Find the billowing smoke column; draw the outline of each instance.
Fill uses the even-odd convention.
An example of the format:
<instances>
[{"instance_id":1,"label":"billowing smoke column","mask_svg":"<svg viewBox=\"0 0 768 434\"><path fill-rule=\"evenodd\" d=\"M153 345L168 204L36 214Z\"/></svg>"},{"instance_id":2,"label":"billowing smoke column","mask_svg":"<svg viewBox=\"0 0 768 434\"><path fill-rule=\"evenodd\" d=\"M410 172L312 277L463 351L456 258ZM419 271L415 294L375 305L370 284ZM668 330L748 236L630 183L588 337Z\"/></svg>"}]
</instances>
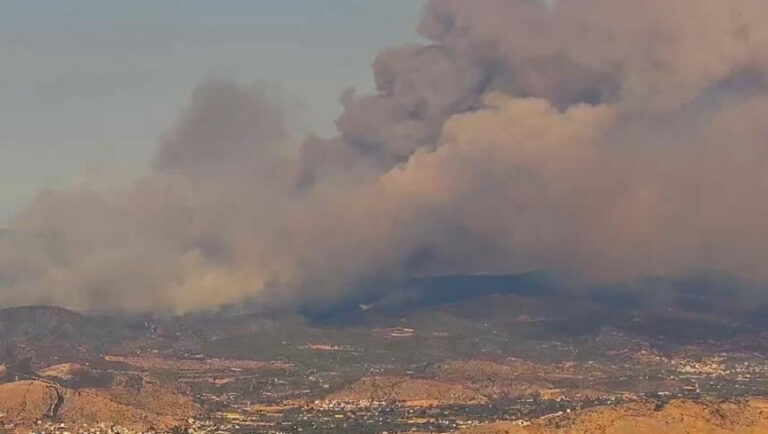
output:
<instances>
[{"instance_id":1,"label":"billowing smoke column","mask_svg":"<svg viewBox=\"0 0 768 434\"><path fill-rule=\"evenodd\" d=\"M433 0L428 3L419 29L432 45L397 47L380 53L373 64L378 93L373 95L344 94L337 138L309 138L297 150L292 147L278 106L256 91L221 81L201 84L178 126L162 140L149 174L120 189L85 188L43 192L15 221L12 234L0 240L0 304L49 303L70 307L184 311L249 300L266 306L339 296L364 278L487 272L510 273L536 269L560 270L593 280L623 279L646 274L674 275L693 269L716 269L753 279L768 278L768 25L768 4L763 0L562 0L550 5L531 0Z\"/></svg>"}]
</instances>

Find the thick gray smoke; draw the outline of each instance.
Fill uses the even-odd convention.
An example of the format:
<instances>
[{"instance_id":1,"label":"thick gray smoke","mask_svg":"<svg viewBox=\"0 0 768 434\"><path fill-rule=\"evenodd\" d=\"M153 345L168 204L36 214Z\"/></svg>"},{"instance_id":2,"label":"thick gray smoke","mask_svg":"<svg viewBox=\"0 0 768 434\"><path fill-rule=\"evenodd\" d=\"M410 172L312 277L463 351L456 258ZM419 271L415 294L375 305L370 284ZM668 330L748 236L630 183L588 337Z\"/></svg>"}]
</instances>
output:
<instances>
[{"instance_id":1,"label":"thick gray smoke","mask_svg":"<svg viewBox=\"0 0 768 434\"><path fill-rule=\"evenodd\" d=\"M768 277L768 66L768 4L763 0L561 0L551 6L530 0L433 0L427 4L419 30L433 44L392 48L379 54L373 64L377 95L344 94L337 138L309 138L298 148L291 146L279 106L256 91L221 81L201 84L178 126L162 140L149 174L120 189L85 188L44 192L14 220L13 233L0 238L0 300L1 304L50 303L69 307L184 311L250 299L266 305L337 296L363 278L487 272L511 273L536 269L562 270L593 279L620 279L647 274L673 275L700 268L726 271L756 280Z\"/></svg>"}]
</instances>

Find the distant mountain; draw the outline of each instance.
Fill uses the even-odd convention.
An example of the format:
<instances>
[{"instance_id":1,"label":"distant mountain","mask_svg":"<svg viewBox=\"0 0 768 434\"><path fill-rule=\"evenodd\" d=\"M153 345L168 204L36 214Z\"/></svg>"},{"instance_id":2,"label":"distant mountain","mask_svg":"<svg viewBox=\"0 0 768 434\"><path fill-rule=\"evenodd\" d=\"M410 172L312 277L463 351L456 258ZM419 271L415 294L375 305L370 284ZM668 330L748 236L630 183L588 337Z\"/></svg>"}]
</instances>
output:
<instances>
[{"instance_id":1,"label":"distant mountain","mask_svg":"<svg viewBox=\"0 0 768 434\"><path fill-rule=\"evenodd\" d=\"M144 335L146 330L140 318L128 319L118 316L97 316L82 314L58 307L44 306L26 306L0 309L0 363L25 363L29 361L37 367L54 364L64 359L75 362L94 360L105 349Z\"/></svg>"},{"instance_id":2,"label":"distant mountain","mask_svg":"<svg viewBox=\"0 0 768 434\"><path fill-rule=\"evenodd\" d=\"M346 315L365 309L369 309L380 314L391 315L400 315L407 311L448 303L454 303L485 296L497 294L536 296L552 295L558 292L558 279L553 273L540 271L526 273L503 275L469 275L418 277L400 280L375 279L360 283L348 297L323 303L314 301L299 308L299 312L312 319L322 321L342 319Z\"/></svg>"},{"instance_id":3,"label":"distant mountain","mask_svg":"<svg viewBox=\"0 0 768 434\"><path fill-rule=\"evenodd\" d=\"M297 310L247 313L248 309L189 314L179 317L161 317L112 313L82 314L55 307L37 306L20 307L0 310L0 350L9 344L34 349L34 359L39 363L54 364L58 354L69 353L73 361L84 361L103 351L123 351L139 348L160 348L193 354L206 349L216 354L227 354L236 348L238 357L252 357L275 353L286 342L298 336L310 336L318 327L341 334L356 333L360 330L409 326L436 333L483 333L492 329L507 336L520 335L521 339L566 340L599 335L607 328L622 331L644 339L660 340L673 346L712 340L736 342L737 336L759 336L768 329L763 292L730 279L694 278L676 279L648 279L620 286L574 289L567 287L550 274L539 272L516 275L495 275L423 277L398 281L368 282L369 286L349 297L324 304L306 305ZM768 344L756 338L747 342L745 338L737 341L755 350L768 350Z\"/></svg>"},{"instance_id":4,"label":"distant mountain","mask_svg":"<svg viewBox=\"0 0 768 434\"><path fill-rule=\"evenodd\" d=\"M90 319L81 314L61 308L48 306L24 306L4 309L0 310L0 335L5 340L30 339L48 339L60 337L70 337L83 334L92 323Z\"/></svg>"}]
</instances>

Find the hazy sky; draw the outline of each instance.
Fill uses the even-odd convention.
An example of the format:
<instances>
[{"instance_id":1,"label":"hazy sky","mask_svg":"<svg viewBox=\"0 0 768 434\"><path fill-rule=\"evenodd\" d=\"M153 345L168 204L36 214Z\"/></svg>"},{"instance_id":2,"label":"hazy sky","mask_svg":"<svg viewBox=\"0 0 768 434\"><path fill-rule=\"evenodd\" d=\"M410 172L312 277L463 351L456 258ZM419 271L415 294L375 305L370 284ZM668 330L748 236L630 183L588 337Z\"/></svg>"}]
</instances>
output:
<instances>
[{"instance_id":1,"label":"hazy sky","mask_svg":"<svg viewBox=\"0 0 768 434\"><path fill-rule=\"evenodd\" d=\"M117 1L89 0L0 0L0 225L42 186L66 185L90 170L129 175L142 169L160 134L170 129L194 86L208 77L233 78L243 83L262 83L288 101L296 131L329 134L341 109L337 98L346 87L371 88L370 62L378 49L417 39L414 29L424 2L413 0L123 0Z\"/></svg>"}]
</instances>

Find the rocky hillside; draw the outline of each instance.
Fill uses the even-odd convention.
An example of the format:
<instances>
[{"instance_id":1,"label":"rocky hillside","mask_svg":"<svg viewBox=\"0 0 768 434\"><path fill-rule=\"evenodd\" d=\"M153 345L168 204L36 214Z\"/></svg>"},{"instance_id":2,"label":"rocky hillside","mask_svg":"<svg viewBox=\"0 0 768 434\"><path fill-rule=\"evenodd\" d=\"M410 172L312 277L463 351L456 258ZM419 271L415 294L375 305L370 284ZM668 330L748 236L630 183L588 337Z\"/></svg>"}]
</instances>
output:
<instances>
[{"instance_id":1,"label":"rocky hillside","mask_svg":"<svg viewBox=\"0 0 768 434\"><path fill-rule=\"evenodd\" d=\"M137 402L125 389L104 391L96 390L70 390L44 381L19 381L0 385L0 419L14 423L17 427L30 426L40 420L63 422L74 426L101 423L113 423L141 431L153 429L166 430L178 425L188 417L193 416L197 409L192 402L166 392L158 392L156 388L149 393L141 394L141 402Z\"/></svg>"},{"instance_id":2,"label":"rocky hillside","mask_svg":"<svg viewBox=\"0 0 768 434\"><path fill-rule=\"evenodd\" d=\"M670 433L725 434L729 433L744 434L768 433L768 401L755 399L747 400L712 401L697 402L685 400L671 402L663 406L650 402L632 403L618 406L602 407L551 417L540 418L527 426L516 423L499 423L474 427L460 432L460 434L659 434Z\"/></svg>"},{"instance_id":3,"label":"rocky hillside","mask_svg":"<svg viewBox=\"0 0 768 434\"><path fill-rule=\"evenodd\" d=\"M481 391L471 389L460 385L425 379L414 379L406 377L386 376L379 377L368 377L360 379L344 389L329 396L327 401L397 401L404 402L408 405L435 405L455 403L469 403L484 402L484 397Z\"/></svg>"}]
</instances>

